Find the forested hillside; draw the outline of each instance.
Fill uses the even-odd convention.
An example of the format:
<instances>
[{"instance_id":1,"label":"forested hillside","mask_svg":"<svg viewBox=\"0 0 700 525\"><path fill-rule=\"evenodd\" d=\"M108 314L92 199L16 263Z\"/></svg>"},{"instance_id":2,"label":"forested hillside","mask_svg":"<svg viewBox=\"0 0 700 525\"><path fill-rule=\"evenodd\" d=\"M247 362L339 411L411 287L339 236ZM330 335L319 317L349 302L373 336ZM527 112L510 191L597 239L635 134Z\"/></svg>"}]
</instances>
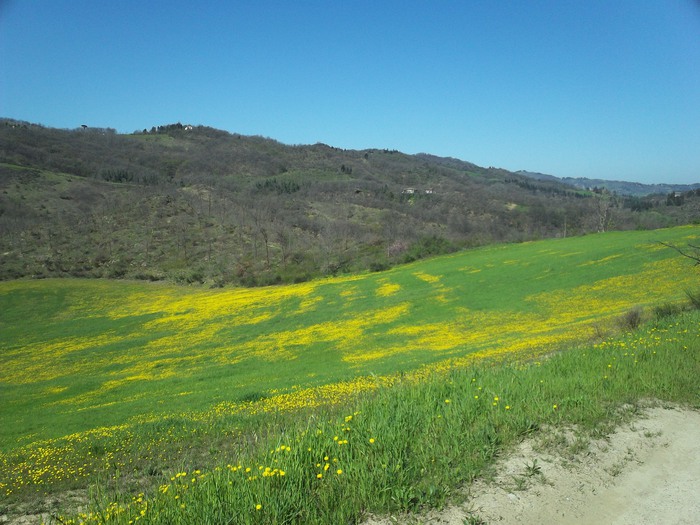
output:
<instances>
[{"instance_id":1,"label":"forested hillside","mask_svg":"<svg viewBox=\"0 0 700 525\"><path fill-rule=\"evenodd\" d=\"M604 189L621 195L642 197L653 194L669 194L678 192L683 193L700 189L700 183L690 184L674 184L665 182L652 184L645 184L637 182L616 181L597 179L592 179L583 177L575 178L567 177L561 178L550 175L520 170L516 173L538 180L542 180L555 181L573 186L577 188L597 188ZM671 174L663 174L667 177Z\"/></svg>"},{"instance_id":2,"label":"forested hillside","mask_svg":"<svg viewBox=\"0 0 700 525\"><path fill-rule=\"evenodd\" d=\"M288 146L270 139L238 135L206 127L177 124L155 127L131 134L85 127L65 131L6 119L0 121L0 279L57 276L163 279L190 283L256 285L301 281L322 275L380 269L426 256L484 244L576 235L611 229L655 228L686 223L697 218L700 199L695 193L622 198L607 192L588 192L553 181L539 181L497 168L484 168L460 160L382 150L344 150L325 145Z\"/></svg>"}]
</instances>

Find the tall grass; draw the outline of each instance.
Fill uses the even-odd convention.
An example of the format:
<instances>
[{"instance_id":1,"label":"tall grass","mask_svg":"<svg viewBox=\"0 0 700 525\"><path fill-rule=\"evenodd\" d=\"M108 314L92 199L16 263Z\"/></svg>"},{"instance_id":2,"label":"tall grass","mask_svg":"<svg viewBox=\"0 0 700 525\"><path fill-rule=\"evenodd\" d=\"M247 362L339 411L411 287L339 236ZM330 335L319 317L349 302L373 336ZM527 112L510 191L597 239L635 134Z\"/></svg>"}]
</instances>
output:
<instances>
[{"instance_id":1,"label":"tall grass","mask_svg":"<svg viewBox=\"0 0 700 525\"><path fill-rule=\"evenodd\" d=\"M700 407L700 394L697 381L700 371L700 313L694 311L657 320L619 337L553 354L539 361L481 364L432 375L419 381L408 378L381 388L339 408L302 415L274 426L260 421L260 427L250 427L248 445L233 460L205 469L186 462L169 472L149 494L97 493L90 512L70 518L56 517L52 523L156 523L169 524L358 523L370 513L395 513L442 506L457 487L483 474L485 468L513 443L550 425L571 425L605 434L622 418L621 407L633 408L651 399Z\"/></svg>"}]
</instances>

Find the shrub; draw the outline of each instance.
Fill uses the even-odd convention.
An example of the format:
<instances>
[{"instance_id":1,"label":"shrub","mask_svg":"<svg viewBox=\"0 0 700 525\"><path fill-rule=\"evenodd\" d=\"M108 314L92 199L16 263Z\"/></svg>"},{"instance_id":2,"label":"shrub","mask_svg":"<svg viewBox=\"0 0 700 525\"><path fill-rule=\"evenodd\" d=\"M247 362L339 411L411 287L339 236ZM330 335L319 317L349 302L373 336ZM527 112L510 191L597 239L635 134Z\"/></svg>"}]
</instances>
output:
<instances>
[{"instance_id":1,"label":"shrub","mask_svg":"<svg viewBox=\"0 0 700 525\"><path fill-rule=\"evenodd\" d=\"M403 258L403 263L409 263L427 257L451 253L456 251L457 247L447 239L439 236L430 236L422 238L410 246L409 250L404 253Z\"/></svg>"},{"instance_id":2,"label":"shrub","mask_svg":"<svg viewBox=\"0 0 700 525\"><path fill-rule=\"evenodd\" d=\"M379 272L384 271L390 268L390 265L385 262L379 261L374 261L369 264L369 270L373 272Z\"/></svg>"},{"instance_id":3,"label":"shrub","mask_svg":"<svg viewBox=\"0 0 700 525\"><path fill-rule=\"evenodd\" d=\"M695 309L700 309L700 290L695 290L685 289L685 293L689 300L691 305Z\"/></svg>"},{"instance_id":4,"label":"shrub","mask_svg":"<svg viewBox=\"0 0 700 525\"><path fill-rule=\"evenodd\" d=\"M643 318L643 311L641 307L634 307L622 316L619 320L619 324L622 329L631 331L637 329L642 322Z\"/></svg>"}]
</instances>

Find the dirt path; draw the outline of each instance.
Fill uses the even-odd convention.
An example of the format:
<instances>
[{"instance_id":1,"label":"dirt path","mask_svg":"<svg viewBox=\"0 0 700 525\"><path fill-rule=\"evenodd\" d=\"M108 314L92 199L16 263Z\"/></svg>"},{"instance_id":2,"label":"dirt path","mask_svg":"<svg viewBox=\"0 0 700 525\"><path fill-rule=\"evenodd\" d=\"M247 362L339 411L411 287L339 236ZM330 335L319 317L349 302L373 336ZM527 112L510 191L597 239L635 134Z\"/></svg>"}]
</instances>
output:
<instances>
[{"instance_id":1,"label":"dirt path","mask_svg":"<svg viewBox=\"0 0 700 525\"><path fill-rule=\"evenodd\" d=\"M466 503L420 517L414 516L369 522L373 525L395 523L470 524L554 524L561 525L586 524L619 525L700 524L700 412L668 408L654 408L647 411L644 416L624 425L607 439L583 443L576 454L577 441L570 435L550 436L548 448L543 451L537 444L526 442L498 465L496 478L489 482L478 482L469 488L470 495Z\"/></svg>"}]
</instances>

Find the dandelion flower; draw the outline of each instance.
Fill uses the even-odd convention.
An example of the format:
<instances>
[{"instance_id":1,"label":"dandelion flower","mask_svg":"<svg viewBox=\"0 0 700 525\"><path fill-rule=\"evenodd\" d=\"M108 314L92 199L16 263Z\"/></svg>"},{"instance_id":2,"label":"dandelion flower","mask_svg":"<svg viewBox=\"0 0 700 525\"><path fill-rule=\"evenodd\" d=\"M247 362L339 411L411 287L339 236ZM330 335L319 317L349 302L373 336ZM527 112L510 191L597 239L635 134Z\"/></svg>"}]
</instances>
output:
<instances>
[{"instance_id":1,"label":"dandelion flower","mask_svg":"<svg viewBox=\"0 0 700 525\"><path fill-rule=\"evenodd\" d=\"M338 469L336 472L337 475L341 475L343 473L342 469Z\"/></svg>"},{"instance_id":2,"label":"dandelion flower","mask_svg":"<svg viewBox=\"0 0 700 525\"><path fill-rule=\"evenodd\" d=\"M370 445L371 444L375 443L375 439L374 438L370 438L369 441Z\"/></svg>"},{"instance_id":3,"label":"dandelion flower","mask_svg":"<svg viewBox=\"0 0 700 525\"><path fill-rule=\"evenodd\" d=\"M256 511L257 511L261 510L262 506L261 504L257 504L255 507Z\"/></svg>"}]
</instances>

